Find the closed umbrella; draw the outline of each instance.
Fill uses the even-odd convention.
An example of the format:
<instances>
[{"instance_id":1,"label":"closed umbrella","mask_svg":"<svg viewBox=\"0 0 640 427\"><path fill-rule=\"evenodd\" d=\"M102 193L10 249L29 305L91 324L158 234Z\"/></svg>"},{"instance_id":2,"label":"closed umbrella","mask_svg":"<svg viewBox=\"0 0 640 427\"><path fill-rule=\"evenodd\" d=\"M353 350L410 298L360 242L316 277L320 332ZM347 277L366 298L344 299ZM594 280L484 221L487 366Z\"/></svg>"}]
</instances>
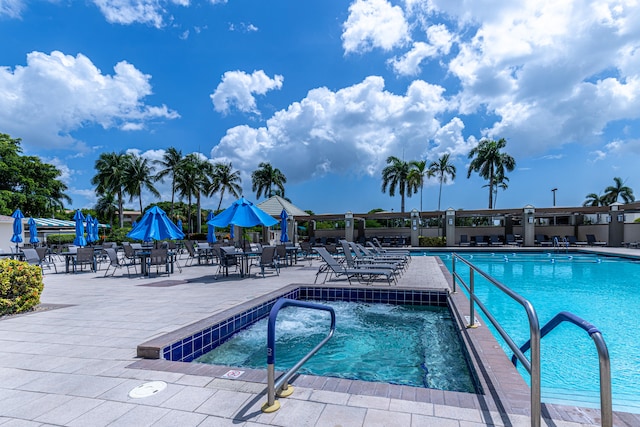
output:
<instances>
[{"instance_id":1,"label":"closed umbrella","mask_svg":"<svg viewBox=\"0 0 640 427\"><path fill-rule=\"evenodd\" d=\"M99 222L96 216L93 219L92 230L94 241L96 241L96 242L100 240L99 233Z\"/></svg>"},{"instance_id":2,"label":"closed umbrella","mask_svg":"<svg viewBox=\"0 0 640 427\"><path fill-rule=\"evenodd\" d=\"M135 228L130 231L126 236L135 239L145 241L171 239L176 240L184 238L184 234L180 228L169 219L165 212L157 206L152 206L144 215L140 220Z\"/></svg>"},{"instance_id":3,"label":"closed umbrella","mask_svg":"<svg viewBox=\"0 0 640 427\"><path fill-rule=\"evenodd\" d=\"M93 218L91 214L87 214L85 218L86 224L86 229L87 233L86 240L88 244L91 243L95 242L95 241L93 233Z\"/></svg>"},{"instance_id":4,"label":"closed umbrella","mask_svg":"<svg viewBox=\"0 0 640 427\"><path fill-rule=\"evenodd\" d=\"M210 243L215 243L217 240L215 234L215 226L209 225L208 224L207 241ZM213 211L210 211L207 216L206 220L207 222L211 220L215 217Z\"/></svg>"},{"instance_id":5,"label":"closed umbrella","mask_svg":"<svg viewBox=\"0 0 640 427\"><path fill-rule=\"evenodd\" d=\"M29 227L30 239L30 243L35 244L39 243L39 240L37 236L37 226L35 220L31 217L28 222Z\"/></svg>"},{"instance_id":6,"label":"closed umbrella","mask_svg":"<svg viewBox=\"0 0 640 427\"><path fill-rule=\"evenodd\" d=\"M24 216L20 209L16 209L11 216L14 218L13 227L13 234L10 241L16 244L16 254L18 251L18 244L23 242L22 233L23 228L22 225L22 220Z\"/></svg>"},{"instance_id":7,"label":"closed umbrella","mask_svg":"<svg viewBox=\"0 0 640 427\"><path fill-rule=\"evenodd\" d=\"M83 247L87 245L86 239L84 235L84 225L85 217L79 209L75 213L73 219L75 222L75 229L76 235L74 241L73 240L74 245Z\"/></svg>"},{"instance_id":8,"label":"closed umbrella","mask_svg":"<svg viewBox=\"0 0 640 427\"><path fill-rule=\"evenodd\" d=\"M281 221L281 235L280 240L283 244L284 243L290 240L287 234L287 221L288 217L287 213L285 209L283 209L280 215Z\"/></svg>"}]
</instances>

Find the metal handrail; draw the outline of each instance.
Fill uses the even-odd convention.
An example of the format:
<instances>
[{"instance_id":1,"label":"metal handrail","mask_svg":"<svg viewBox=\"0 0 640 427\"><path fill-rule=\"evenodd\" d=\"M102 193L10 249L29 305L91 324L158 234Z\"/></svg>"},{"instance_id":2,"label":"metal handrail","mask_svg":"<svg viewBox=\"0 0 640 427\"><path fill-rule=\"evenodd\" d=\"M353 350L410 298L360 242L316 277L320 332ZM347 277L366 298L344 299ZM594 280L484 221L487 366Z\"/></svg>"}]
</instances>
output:
<instances>
[{"instance_id":1,"label":"metal handrail","mask_svg":"<svg viewBox=\"0 0 640 427\"><path fill-rule=\"evenodd\" d=\"M562 311L555 316L540 330L540 340L561 323L566 321L572 323L586 331L593 340L597 348L599 359L600 383L601 423L602 427L611 427L613 423L610 360L607 346L601 333L598 328L573 313ZM528 341L520 347L521 352L526 352L530 346L530 342ZM514 354L512 357L512 363L517 367L517 360Z\"/></svg>"},{"instance_id":2,"label":"metal handrail","mask_svg":"<svg viewBox=\"0 0 640 427\"><path fill-rule=\"evenodd\" d=\"M334 335L336 318L334 308L316 303L280 298L271 309L268 321L267 342L267 397L268 401L262 406L262 411L268 413L276 411L281 407L279 403L275 398L277 392L280 397L287 397L293 393L293 387L289 386L288 381L306 361L307 361ZM331 316L331 321L330 330L327 336L319 343L306 355L276 381L275 378L275 362L276 358L275 341L275 325L277 316L280 310L287 306L293 306L328 311Z\"/></svg>"},{"instance_id":3,"label":"metal handrail","mask_svg":"<svg viewBox=\"0 0 640 427\"><path fill-rule=\"evenodd\" d=\"M470 324L466 327L475 328L475 313L474 302L478 306L500 334L515 355L521 362L531 377L531 394L530 398L531 412L531 427L541 427L541 386L540 363L540 333L538 317L532 304L524 298L479 269L456 253L452 253L452 263L453 289L456 290L456 278L469 293L470 301ZM531 361L529 361L513 340L475 294L474 271L477 272L492 284L522 306L526 311L529 323L531 356ZM458 259L470 268L469 286L456 271L456 259Z\"/></svg>"}]
</instances>

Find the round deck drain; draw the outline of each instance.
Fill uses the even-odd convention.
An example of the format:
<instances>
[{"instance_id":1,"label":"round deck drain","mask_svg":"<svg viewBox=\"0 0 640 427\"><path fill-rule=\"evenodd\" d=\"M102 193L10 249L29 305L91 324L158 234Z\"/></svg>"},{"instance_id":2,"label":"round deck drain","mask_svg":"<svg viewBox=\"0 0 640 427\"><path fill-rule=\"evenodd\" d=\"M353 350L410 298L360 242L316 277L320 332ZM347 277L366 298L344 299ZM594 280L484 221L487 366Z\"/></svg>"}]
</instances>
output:
<instances>
[{"instance_id":1,"label":"round deck drain","mask_svg":"<svg viewBox=\"0 0 640 427\"><path fill-rule=\"evenodd\" d=\"M153 382L148 382L136 387L129 392L129 397L134 398L143 398L148 397L154 395L163 390L167 388L167 383L162 381L151 381Z\"/></svg>"}]
</instances>

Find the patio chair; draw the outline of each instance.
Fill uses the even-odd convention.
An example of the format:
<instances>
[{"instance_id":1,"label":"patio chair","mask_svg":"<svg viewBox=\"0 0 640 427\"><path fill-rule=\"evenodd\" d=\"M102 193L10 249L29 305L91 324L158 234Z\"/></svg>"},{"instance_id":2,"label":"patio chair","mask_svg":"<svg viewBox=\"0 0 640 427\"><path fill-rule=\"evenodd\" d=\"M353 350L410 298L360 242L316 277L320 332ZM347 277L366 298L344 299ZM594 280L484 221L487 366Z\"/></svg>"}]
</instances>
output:
<instances>
[{"instance_id":1,"label":"patio chair","mask_svg":"<svg viewBox=\"0 0 640 427\"><path fill-rule=\"evenodd\" d=\"M361 245L362 244L351 243L352 250L356 255L356 259L369 259L379 263L386 263L393 264L398 266L400 271L404 270L408 267L409 258L401 255L385 254L377 254Z\"/></svg>"},{"instance_id":2,"label":"patio chair","mask_svg":"<svg viewBox=\"0 0 640 427\"><path fill-rule=\"evenodd\" d=\"M345 240L340 240L343 250L347 267L352 268L384 269L389 269L393 271L394 275L396 275L400 273L402 269L402 264L393 262L389 260L380 260L370 257L364 257L353 242L348 242Z\"/></svg>"},{"instance_id":3,"label":"patio chair","mask_svg":"<svg viewBox=\"0 0 640 427\"><path fill-rule=\"evenodd\" d=\"M519 246L518 242L516 240L514 235L512 234L506 234L505 237L505 243L510 246Z\"/></svg>"},{"instance_id":4,"label":"patio chair","mask_svg":"<svg viewBox=\"0 0 640 427\"><path fill-rule=\"evenodd\" d=\"M371 240L373 241L372 246L376 248L379 253L386 254L388 253L396 255L399 254L410 256L411 255L410 251L406 250L398 249L388 249L390 250L385 249L378 239L375 237Z\"/></svg>"},{"instance_id":5,"label":"patio chair","mask_svg":"<svg viewBox=\"0 0 640 427\"><path fill-rule=\"evenodd\" d=\"M470 242L468 238L468 235L464 234L463 233L460 237L459 246L470 246Z\"/></svg>"},{"instance_id":6,"label":"patio chair","mask_svg":"<svg viewBox=\"0 0 640 427\"><path fill-rule=\"evenodd\" d=\"M287 256L286 245L284 244L279 244L275 246L275 255L277 259L279 265L284 265L286 268L287 264Z\"/></svg>"},{"instance_id":7,"label":"patio chair","mask_svg":"<svg viewBox=\"0 0 640 427\"><path fill-rule=\"evenodd\" d=\"M595 235L591 234L587 234L586 236L587 244L590 246L606 246L607 244L607 242L599 241L597 241Z\"/></svg>"},{"instance_id":8,"label":"patio chair","mask_svg":"<svg viewBox=\"0 0 640 427\"><path fill-rule=\"evenodd\" d=\"M39 258L39 263L43 270L45 266L50 269L53 267L54 270L57 274L57 268L55 263L53 260L52 255L48 247L37 247L35 250Z\"/></svg>"},{"instance_id":9,"label":"patio chair","mask_svg":"<svg viewBox=\"0 0 640 427\"><path fill-rule=\"evenodd\" d=\"M315 284L320 274L325 273L325 277L323 283L325 283L329 277L333 276L337 278L343 276L345 276L350 284L352 284L351 279L355 277L359 281L363 281L367 284L371 283L377 278L383 276L387 279L389 285L391 285L391 281L393 278L393 271L389 269L378 269L356 268L346 268L333 258L325 248L321 247L316 247L315 250L321 257L325 263L325 264L321 266L316 274Z\"/></svg>"},{"instance_id":10,"label":"patio chair","mask_svg":"<svg viewBox=\"0 0 640 427\"><path fill-rule=\"evenodd\" d=\"M127 274L130 275L130 268L133 267L135 272L137 273L136 265L135 262L131 261L128 262L122 261L118 258L115 248L107 248L102 250L106 253L110 263L107 266L104 276L105 277L107 276L111 267L113 267L113 272L112 270L111 276L113 276L118 268L127 267Z\"/></svg>"},{"instance_id":11,"label":"patio chair","mask_svg":"<svg viewBox=\"0 0 640 427\"><path fill-rule=\"evenodd\" d=\"M150 278L151 271L151 267L154 266L156 267L156 275L160 274L160 267L164 266L166 275L170 275L171 273L170 267L171 261L167 248L163 249L151 249L150 254L146 261L147 274Z\"/></svg>"},{"instance_id":12,"label":"patio chair","mask_svg":"<svg viewBox=\"0 0 640 427\"><path fill-rule=\"evenodd\" d=\"M502 246L502 243L497 235L491 235L489 238L489 245L492 246Z\"/></svg>"},{"instance_id":13,"label":"patio chair","mask_svg":"<svg viewBox=\"0 0 640 427\"><path fill-rule=\"evenodd\" d=\"M220 260L219 264L218 273L224 269L225 276L228 276L229 272L229 267L234 267L238 271L238 262L236 254L235 246L219 246L220 256Z\"/></svg>"},{"instance_id":14,"label":"patio chair","mask_svg":"<svg viewBox=\"0 0 640 427\"><path fill-rule=\"evenodd\" d=\"M259 258L256 257L257 261L249 265L249 275L253 266L260 267L262 276L264 279L265 275L265 269L270 268L274 270L278 276L279 274L279 264L276 255L276 246L263 246L261 254Z\"/></svg>"},{"instance_id":15,"label":"patio chair","mask_svg":"<svg viewBox=\"0 0 640 427\"><path fill-rule=\"evenodd\" d=\"M96 272L97 268L96 261L94 253L94 249L90 247L81 247L77 249L76 255L73 260L73 270L75 274L79 266L82 272L84 269L83 265L89 265L91 271Z\"/></svg>"},{"instance_id":16,"label":"patio chair","mask_svg":"<svg viewBox=\"0 0 640 427\"><path fill-rule=\"evenodd\" d=\"M22 247L22 253L24 257L24 261L28 263L28 264L41 266L40 263L40 258L36 250L37 249Z\"/></svg>"}]
</instances>

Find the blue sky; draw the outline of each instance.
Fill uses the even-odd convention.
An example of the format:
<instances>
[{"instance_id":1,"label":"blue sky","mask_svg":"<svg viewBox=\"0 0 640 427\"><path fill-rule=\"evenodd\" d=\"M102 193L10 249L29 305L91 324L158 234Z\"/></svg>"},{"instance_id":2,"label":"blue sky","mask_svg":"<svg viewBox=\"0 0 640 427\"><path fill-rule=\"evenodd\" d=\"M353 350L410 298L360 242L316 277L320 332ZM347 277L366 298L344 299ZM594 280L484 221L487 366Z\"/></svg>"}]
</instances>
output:
<instances>
[{"instance_id":1,"label":"blue sky","mask_svg":"<svg viewBox=\"0 0 640 427\"><path fill-rule=\"evenodd\" d=\"M0 0L0 132L22 139L25 154L37 155L61 168L74 208L92 207L97 199L90 183L94 162L102 152L128 150L158 160L170 145L185 153L198 152L212 161L230 161L242 174L245 197L256 202L249 176L260 162L269 162L287 175L286 195L298 206L318 213L365 212L375 208L400 211L400 197L381 193L381 171L388 156L430 162L449 152L457 170L457 178L443 187L442 209L486 209L488 202L486 183L475 174L467 179L468 153L482 137L508 140L506 151L516 159L517 168L509 175L509 189L498 193L497 207L552 206L552 188L556 188L557 206L580 206L588 193L601 192L618 176L638 192L640 140L640 5L635 1L579 1L331 0L286 1L278 0L122 0L52 1ZM433 178L424 186L423 210L437 208L438 184ZM420 193L406 199L406 209L420 208ZM170 199L169 184L157 184L166 201ZM203 207L217 207L218 195L204 201ZM144 205L156 200L145 195Z\"/></svg>"}]
</instances>

